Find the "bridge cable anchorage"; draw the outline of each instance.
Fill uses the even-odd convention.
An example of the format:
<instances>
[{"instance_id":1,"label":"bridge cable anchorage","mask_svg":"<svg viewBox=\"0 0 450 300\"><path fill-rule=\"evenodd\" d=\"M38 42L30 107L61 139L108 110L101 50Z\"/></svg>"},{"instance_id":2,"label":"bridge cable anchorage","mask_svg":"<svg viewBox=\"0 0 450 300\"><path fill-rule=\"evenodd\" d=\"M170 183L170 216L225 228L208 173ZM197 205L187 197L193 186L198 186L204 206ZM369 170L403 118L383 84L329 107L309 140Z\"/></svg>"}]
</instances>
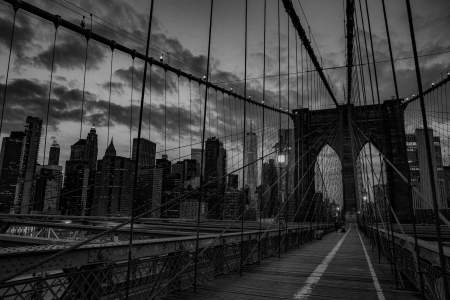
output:
<instances>
[{"instance_id":1,"label":"bridge cable anchorage","mask_svg":"<svg viewBox=\"0 0 450 300\"><path fill-rule=\"evenodd\" d=\"M332 100L336 106L340 106L339 105L326 77L320 64L318 61L314 51L302 25L296 13L291 0L282 0L286 11L291 20L291 21L299 36L316 70L323 82L323 83L327 90Z\"/></svg>"},{"instance_id":2,"label":"bridge cable anchorage","mask_svg":"<svg viewBox=\"0 0 450 300\"><path fill-rule=\"evenodd\" d=\"M134 172L133 187L134 195L136 195L140 157L140 146L142 131L142 125L144 104L145 88L147 76L147 62L145 59L144 65L144 69L142 81L142 86L140 104L139 118L138 129L138 135L136 145L137 146L136 150L135 167ZM135 209L134 205L135 199L133 198L131 202L131 211L129 223L130 223L129 238L128 259L127 263L126 284L126 299L128 299L130 291L131 268L132 258L133 260L132 251L134 229ZM153 17L154 4L154 0L151 0L149 14L147 36L145 57L148 57L149 50L150 44L151 32ZM134 58L135 52L133 52L133 64L134 62ZM112 73L112 62L111 64L111 75ZM133 85L131 88L134 89Z\"/></svg>"}]
</instances>

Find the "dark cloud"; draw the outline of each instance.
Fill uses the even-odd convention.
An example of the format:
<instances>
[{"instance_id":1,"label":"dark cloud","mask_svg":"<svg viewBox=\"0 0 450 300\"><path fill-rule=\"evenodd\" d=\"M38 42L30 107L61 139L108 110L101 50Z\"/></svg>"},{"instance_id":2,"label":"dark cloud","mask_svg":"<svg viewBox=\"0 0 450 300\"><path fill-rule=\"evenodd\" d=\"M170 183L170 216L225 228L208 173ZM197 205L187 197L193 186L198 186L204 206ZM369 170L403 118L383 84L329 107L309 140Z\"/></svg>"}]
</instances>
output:
<instances>
[{"instance_id":1,"label":"dark cloud","mask_svg":"<svg viewBox=\"0 0 450 300\"><path fill-rule=\"evenodd\" d=\"M27 16L23 17L19 13L16 18L14 37L13 45L13 49L16 55L20 58L25 57L25 52L33 46L32 41L34 40L35 34L34 29ZM12 19L13 13L11 9L10 14L5 13L0 15L0 45L9 50L10 46L12 23Z\"/></svg>"},{"instance_id":2,"label":"dark cloud","mask_svg":"<svg viewBox=\"0 0 450 300\"><path fill-rule=\"evenodd\" d=\"M157 67L151 67L151 75L150 72L150 68L148 68L147 73L146 90L150 92L150 87L152 91L162 95L164 92L165 87L168 94L176 91L177 87L176 77L171 73L167 73L166 79L163 70ZM142 88L142 80L144 72L144 68L139 66L134 68L130 66L129 68L116 70L114 74L126 83L130 88L132 83L132 76L133 78L133 85L136 90L140 91ZM149 82L151 77L151 83Z\"/></svg>"},{"instance_id":3,"label":"dark cloud","mask_svg":"<svg viewBox=\"0 0 450 300\"><path fill-rule=\"evenodd\" d=\"M54 63L56 68L58 67L70 69L79 68L84 68L84 64L86 47L86 42L84 38L78 37L68 34L59 34L57 37L57 43L55 47L55 59ZM105 48L94 41L90 41L88 49L87 69L93 69L98 68L105 58ZM51 68L51 62L53 50L53 44L48 46L48 48L40 53L35 57L32 58L33 62L50 70Z\"/></svg>"},{"instance_id":4,"label":"dark cloud","mask_svg":"<svg viewBox=\"0 0 450 300\"><path fill-rule=\"evenodd\" d=\"M124 84L120 82L111 82L111 91L116 94L123 95L125 90L124 88ZM109 92L110 87L110 83L108 82L104 82L106 83L101 84L102 88Z\"/></svg>"},{"instance_id":5,"label":"dark cloud","mask_svg":"<svg viewBox=\"0 0 450 300\"><path fill-rule=\"evenodd\" d=\"M16 129L23 126L23 121L26 115L44 118L46 113L48 98L48 86L37 81L25 79L17 79L10 82L8 86L7 103L7 109L4 122L5 126L5 131ZM165 128L165 114L166 118L167 131L170 136L178 136L178 129L180 123L181 125L181 134L186 136L189 132L190 119L193 124L199 124L200 120L197 114L190 114L188 109L182 107L168 106L165 110L163 105L145 105L143 114L147 118L144 122L145 126L149 123L160 132ZM71 89L64 86L54 85L52 92L49 114L49 125L57 129L61 122L70 121L78 122L81 114L81 107L82 91L78 89ZM109 104L106 100L98 99L96 95L86 91L85 96L85 120L89 123L99 126L107 126L108 109L110 106L110 122L111 126L118 125L130 126L130 105L124 106L113 103ZM138 111L139 109L137 105L133 105L133 111ZM132 127L136 130L137 122L135 119ZM4 84L0 84L0 90L4 88Z\"/></svg>"}]
</instances>

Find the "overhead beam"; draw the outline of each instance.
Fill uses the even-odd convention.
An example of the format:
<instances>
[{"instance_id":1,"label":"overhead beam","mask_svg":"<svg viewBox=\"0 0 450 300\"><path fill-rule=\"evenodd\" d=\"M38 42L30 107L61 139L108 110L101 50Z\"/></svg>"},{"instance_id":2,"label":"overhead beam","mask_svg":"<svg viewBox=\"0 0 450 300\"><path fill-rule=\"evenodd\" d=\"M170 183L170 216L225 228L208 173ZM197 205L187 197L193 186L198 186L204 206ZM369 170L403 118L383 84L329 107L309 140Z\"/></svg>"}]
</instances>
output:
<instances>
[{"instance_id":1,"label":"overhead beam","mask_svg":"<svg viewBox=\"0 0 450 300\"><path fill-rule=\"evenodd\" d=\"M299 37L303 44L305 49L307 52L314 66L320 77L332 100L336 106L339 106L335 96L329 84L321 66L313 49L305 31L301 23L299 18L296 13L291 0L282 0L284 6L287 13L290 18L293 25L297 32Z\"/></svg>"},{"instance_id":2,"label":"overhead beam","mask_svg":"<svg viewBox=\"0 0 450 300\"><path fill-rule=\"evenodd\" d=\"M34 15L51 22L58 26L68 29L70 31L77 33L111 48L127 54L134 58L137 58L147 62L151 65L157 66L164 70L198 83L228 95L235 98L266 109L291 116L291 113L281 109L264 104L260 101L256 101L245 97L228 89L217 85L200 77L198 77L174 67L168 64L147 56L143 53L137 51L124 45L92 31L84 28L57 15L51 13L27 2L19 0L3 0L3 1L12 5L16 9L21 9Z\"/></svg>"}]
</instances>

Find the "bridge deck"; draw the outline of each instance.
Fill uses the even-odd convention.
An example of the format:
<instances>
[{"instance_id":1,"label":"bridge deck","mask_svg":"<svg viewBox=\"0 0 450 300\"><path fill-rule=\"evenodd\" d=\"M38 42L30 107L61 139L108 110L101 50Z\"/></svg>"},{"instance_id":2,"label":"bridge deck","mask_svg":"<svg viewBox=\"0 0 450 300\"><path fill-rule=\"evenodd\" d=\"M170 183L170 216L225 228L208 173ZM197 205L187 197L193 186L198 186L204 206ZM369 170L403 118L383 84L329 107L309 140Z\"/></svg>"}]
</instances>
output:
<instances>
[{"instance_id":1,"label":"bridge deck","mask_svg":"<svg viewBox=\"0 0 450 300\"><path fill-rule=\"evenodd\" d=\"M396 289L393 276L390 271L390 267L384 258L379 265L376 253L364 238L364 248L357 230L354 226L348 233L332 233L323 238L323 240L313 242L282 256L281 259L273 258L266 260L259 266L252 267L245 271L241 278L237 275L227 275L201 284L196 294L191 291L170 295L165 299L231 299L235 300L250 299L360 299L368 300L373 299L419 299L418 294L413 291ZM367 257L363 248L367 250Z\"/></svg>"}]
</instances>

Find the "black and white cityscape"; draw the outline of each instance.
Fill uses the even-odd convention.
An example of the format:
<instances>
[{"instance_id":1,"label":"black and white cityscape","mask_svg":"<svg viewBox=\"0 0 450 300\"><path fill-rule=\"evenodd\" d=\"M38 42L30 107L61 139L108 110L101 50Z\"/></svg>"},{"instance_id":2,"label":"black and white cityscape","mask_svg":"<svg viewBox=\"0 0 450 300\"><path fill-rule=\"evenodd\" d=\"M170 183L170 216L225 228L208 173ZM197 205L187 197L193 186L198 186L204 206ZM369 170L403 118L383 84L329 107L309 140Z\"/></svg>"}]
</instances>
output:
<instances>
[{"instance_id":1,"label":"black and white cityscape","mask_svg":"<svg viewBox=\"0 0 450 300\"><path fill-rule=\"evenodd\" d=\"M450 14L449 1L403 0L130 0L0 0L0 271L0 299L256 299L450 299Z\"/></svg>"}]
</instances>

